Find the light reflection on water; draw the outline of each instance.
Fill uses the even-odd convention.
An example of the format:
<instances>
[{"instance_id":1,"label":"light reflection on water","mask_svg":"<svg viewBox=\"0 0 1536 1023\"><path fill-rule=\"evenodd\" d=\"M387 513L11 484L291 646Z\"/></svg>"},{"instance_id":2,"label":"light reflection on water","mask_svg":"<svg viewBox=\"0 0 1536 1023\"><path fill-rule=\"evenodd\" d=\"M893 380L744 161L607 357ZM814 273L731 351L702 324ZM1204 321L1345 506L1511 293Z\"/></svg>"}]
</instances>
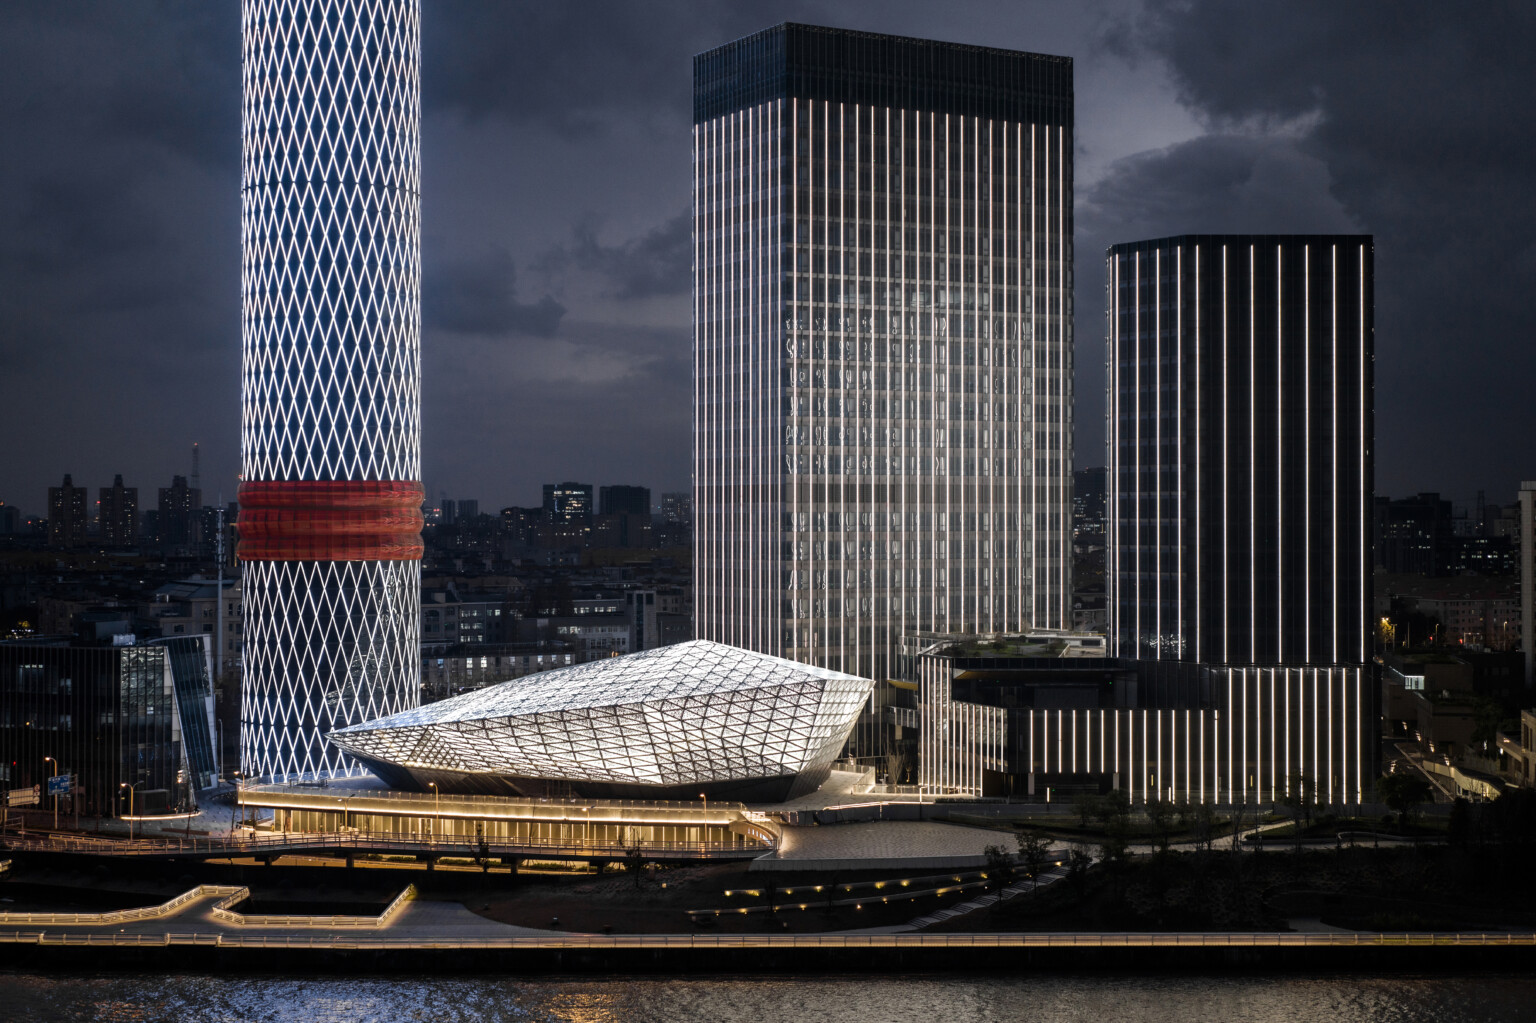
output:
<instances>
[{"instance_id":1,"label":"light reflection on water","mask_svg":"<svg viewBox=\"0 0 1536 1023\"><path fill-rule=\"evenodd\" d=\"M653 1023L793 1021L799 1023L947 1023L952 1020L1045 1023L1109 1023L1126 1019L1156 1023L1352 1023L1358 1021L1477 1023L1536 1018L1536 979L1524 977L1429 978L1157 977L1042 976L1027 978L967 977L767 977L670 980L648 978L535 980L488 978L224 978L198 975L77 977L0 974L0 1020L53 1023L91 1020L112 1023L426 1023L492 1023L503 1020L536 1023Z\"/></svg>"}]
</instances>

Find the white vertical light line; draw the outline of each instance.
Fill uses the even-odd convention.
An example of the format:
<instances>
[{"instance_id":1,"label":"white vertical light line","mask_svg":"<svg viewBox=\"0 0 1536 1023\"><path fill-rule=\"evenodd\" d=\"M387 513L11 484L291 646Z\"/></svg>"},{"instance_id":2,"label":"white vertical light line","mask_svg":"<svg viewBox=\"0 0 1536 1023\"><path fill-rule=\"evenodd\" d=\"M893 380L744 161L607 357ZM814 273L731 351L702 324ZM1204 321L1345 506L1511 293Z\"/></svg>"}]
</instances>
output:
<instances>
[{"instance_id":1,"label":"white vertical light line","mask_svg":"<svg viewBox=\"0 0 1536 1023\"><path fill-rule=\"evenodd\" d=\"M1303 336L1303 393L1304 517L1303 521L1304 581L1303 589L1304 611L1304 660L1310 664L1312 657L1312 620L1311 609L1312 597L1311 580L1313 556L1311 522L1312 518L1311 495L1311 430L1310 399L1312 384L1310 373L1311 356L1310 335L1310 244L1304 246L1303 288L1304 292Z\"/></svg>"},{"instance_id":2,"label":"white vertical light line","mask_svg":"<svg viewBox=\"0 0 1536 1023\"><path fill-rule=\"evenodd\" d=\"M1367 606L1366 580L1373 570L1367 547L1366 518L1372 511L1369 495L1370 487L1367 472L1368 458L1366 420L1369 393L1367 387L1367 354L1365 268L1365 242L1360 243L1358 270L1359 364L1359 400L1358 404L1359 424L1359 511L1358 516L1359 544L1357 552L1357 565L1359 581L1360 606L1356 616L1360 630L1359 661L1364 664L1369 658L1367 615L1374 612Z\"/></svg>"},{"instance_id":3,"label":"white vertical light line","mask_svg":"<svg viewBox=\"0 0 1536 1023\"><path fill-rule=\"evenodd\" d=\"M1108 552L1103 562L1107 578L1106 623L1109 628L1109 651L1117 657L1126 656L1121 650L1120 611L1120 506L1121 498L1120 475L1120 358L1121 346L1120 329L1120 267L1124 262L1124 254L1111 249L1109 254L1109 365L1103 368L1108 382L1103 402L1110 410L1104 418L1104 435L1108 467L1106 471L1106 502L1104 508L1104 548Z\"/></svg>"},{"instance_id":4,"label":"white vertical light line","mask_svg":"<svg viewBox=\"0 0 1536 1023\"><path fill-rule=\"evenodd\" d=\"M1038 347L1040 330L1039 300L1037 284L1039 277L1039 222L1044 212L1040 207L1036 175L1040 166L1037 153L1037 125L1032 124L1030 147L1030 245L1029 276L1030 312L1029 365L1031 408L1029 435L1031 470L1028 511L1028 532L1030 575L1029 600L1031 622L1039 620L1039 593L1043 576L1038 561L1042 547L1036 534L1039 481L1035 473L1042 468L1036 444L1039 424L1035 420L1035 412L1044 409L1044 396L1040 391ZM1049 179L1047 166L1046 185L1048 189Z\"/></svg>"},{"instance_id":5,"label":"white vertical light line","mask_svg":"<svg viewBox=\"0 0 1536 1023\"><path fill-rule=\"evenodd\" d=\"M1339 660L1338 637L1339 601L1339 571L1338 542L1341 523L1339 512L1339 465L1338 410L1337 244L1331 247L1331 263L1330 268L1331 288L1330 303L1331 337L1330 379L1332 391L1331 413L1332 421L1330 462L1332 475L1332 484L1330 496L1332 555L1332 596L1330 604L1330 616L1332 624L1332 644L1329 663L1337 664Z\"/></svg>"},{"instance_id":6,"label":"white vertical light line","mask_svg":"<svg viewBox=\"0 0 1536 1023\"><path fill-rule=\"evenodd\" d=\"M801 660L805 655L799 607L801 600L812 599L808 584L808 566L801 554L801 543L809 542L811 513L806 504L800 481L806 469L801 460L810 457L812 435L801 436L800 429L812 429L806 417L799 417L798 410L804 391L800 383L800 373L805 370L808 380L810 370L800 345L807 335L800 318L803 304L808 306L809 296L801 294L800 282L802 270L809 274L809 268L800 266L799 170L798 133L800 102L795 100L790 103L790 155L787 188L790 198L790 232L791 242L789 270L793 275L790 287L791 306L790 335L791 350L789 423L796 431L795 437L793 471L789 479L791 522L790 574L796 585L790 592L789 625L791 649L781 654L792 660ZM805 528L801 529L801 516L805 517ZM810 243L808 237L805 241L808 252Z\"/></svg>"},{"instance_id":7,"label":"white vertical light line","mask_svg":"<svg viewBox=\"0 0 1536 1023\"><path fill-rule=\"evenodd\" d=\"M1133 327L1132 331L1133 375L1133 413L1135 425L1132 432L1134 441L1132 498L1134 511L1134 556L1132 572L1134 657L1144 657L1144 630L1142 622L1142 560L1145 544L1143 537L1144 502L1145 498L1141 465L1142 432L1141 407L1141 354L1143 342L1140 318L1141 304L1141 289L1140 248L1134 252L1133 267Z\"/></svg>"},{"instance_id":8,"label":"white vertical light line","mask_svg":"<svg viewBox=\"0 0 1536 1023\"><path fill-rule=\"evenodd\" d=\"M1194 250L1194 302L1195 324L1194 355L1194 444L1195 448L1193 501L1195 518L1193 532L1195 581L1194 579L1193 658L1196 662L1204 660L1202 606L1202 594L1207 573L1202 553L1202 509L1206 499L1202 485L1202 436L1205 432L1202 414L1202 396L1204 381L1201 369L1202 332L1201 279L1202 261L1200 247L1197 243Z\"/></svg>"},{"instance_id":9,"label":"white vertical light line","mask_svg":"<svg viewBox=\"0 0 1536 1023\"><path fill-rule=\"evenodd\" d=\"M1277 569L1276 580L1276 664L1283 663L1285 659L1284 630L1285 623L1284 508L1284 412L1283 383L1285 362L1283 341L1284 307L1283 283L1284 267L1283 246L1277 243L1275 252L1276 294L1276 468L1275 472Z\"/></svg>"},{"instance_id":10,"label":"white vertical light line","mask_svg":"<svg viewBox=\"0 0 1536 1023\"><path fill-rule=\"evenodd\" d=\"M839 517L838 543L839 613L831 619L838 624L838 669L855 673L859 670L851 665L850 655L857 656L857 649L850 651L849 632L856 627L856 615L850 615L848 577L850 561L847 550L849 536L848 477L849 423L853 420L849 413L849 373L846 326L847 259L846 228L848 126L845 104L840 103L837 124L837 253L836 278L838 285L836 334L839 353L839 417L842 444L837 482Z\"/></svg>"},{"instance_id":11,"label":"white vertical light line","mask_svg":"<svg viewBox=\"0 0 1536 1023\"><path fill-rule=\"evenodd\" d=\"M1248 632L1248 661L1256 663L1260 660L1257 644L1257 528L1258 511L1256 497L1257 462L1256 457L1256 427L1257 417L1255 287L1256 273L1255 246L1250 243L1248 308L1250 323L1249 382L1248 400L1249 412L1248 436L1250 451L1247 468L1250 491L1249 510L1249 598L1250 624Z\"/></svg>"},{"instance_id":12,"label":"white vertical light line","mask_svg":"<svg viewBox=\"0 0 1536 1023\"><path fill-rule=\"evenodd\" d=\"M1182 661L1188 653L1183 587L1184 581L1184 457L1183 408L1184 351L1183 298L1184 283L1182 257L1184 248L1182 241L1177 248L1174 283L1175 319L1174 343L1176 466L1175 476L1176 496L1175 506L1176 526L1174 533L1176 556L1175 630L1176 636L1174 658ZM1186 753L1188 749L1188 720L1186 716ZM1186 767L1186 789L1189 784Z\"/></svg>"},{"instance_id":13,"label":"white vertical light line","mask_svg":"<svg viewBox=\"0 0 1536 1023\"><path fill-rule=\"evenodd\" d=\"M1153 600L1155 659L1161 659L1163 642L1162 609L1162 550L1166 539L1163 535L1162 498L1163 481L1162 430L1161 344L1162 340L1161 309L1161 258L1162 250L1159 246L1154 251L1154 289L1153 341L1154 369L1153 414L1154 420L1153 479L1154 491L1153 500L1154 522L1152 534L1154 545L1154 596Z\"/></svg>"},{"instance_id":14,"label":"white vertical light line","mask_svg":"<svg viewBox=\"0 0 1536 1023\"><path fill-rule=\"evenodd\" d=\"M1227 258L1227 248L1225 243L1222 247L1222 452L1221 492L1222 502L1222 662L1230 664L1231 601L1230 586L1230 483L1231 465L1229 451L1229 433L1230 421L1228 396L1230 392L1229 345L1229 322Z\"/></svg>"}]
</instances>

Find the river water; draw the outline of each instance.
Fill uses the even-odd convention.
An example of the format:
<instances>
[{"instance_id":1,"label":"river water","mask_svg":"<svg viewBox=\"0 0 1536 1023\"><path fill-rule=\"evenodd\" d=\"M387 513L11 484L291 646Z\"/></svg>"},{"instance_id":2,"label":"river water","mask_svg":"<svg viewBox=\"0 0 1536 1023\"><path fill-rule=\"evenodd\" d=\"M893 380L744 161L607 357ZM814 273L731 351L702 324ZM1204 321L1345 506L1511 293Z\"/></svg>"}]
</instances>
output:
<instances>
[{"instance_id":1,"label":"river water","mask_svg":"<svg viewBox=\"0 0 1536 1023\"><path fill-rule=\"evenodd\" d=\"M605 979L216 977L196 975L80 977L0 973L0 1020L210 1023L405 1023L493 1023L504 1020L532 1023L659 1023L792 1021L796 1023L949 1023L953 1021L1029 1021L1033 1023L1113 1023L1124 1020L1176 1023L1353 1023L1357 1021L1479 1023L1483 1021L1536 1020L1536 980L1529 977L1390 978L1334 975L1319 980L1289 976L1061 976L1024 978L922 976L881 979L852 976L710 978L671 980L646 977Z\"/></svg>"}]
</instances>

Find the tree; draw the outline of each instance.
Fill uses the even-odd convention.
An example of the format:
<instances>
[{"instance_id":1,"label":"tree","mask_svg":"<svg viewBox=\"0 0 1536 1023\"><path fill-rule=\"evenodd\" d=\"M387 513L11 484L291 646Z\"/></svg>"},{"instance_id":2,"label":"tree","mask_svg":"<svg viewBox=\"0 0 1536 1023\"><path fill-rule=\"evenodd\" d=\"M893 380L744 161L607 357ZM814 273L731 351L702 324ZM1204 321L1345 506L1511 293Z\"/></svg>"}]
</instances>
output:
<instances>
[{"instance_id":1,"label":"tree","mask_svg":"<svg viewBox=\"0 0 1536 1023\"><path fill-rule=\"evenodd\" d=\"M1068 880L1077 895L1078 901L1082 902L1085 896L1087 871L1092 862L1092 856L1081 845L1073 845L1070 849L1067 856Z\"/></svg>"},{"instance_id":2,"label":"tree","mask_svg":"<svg viewBox=\"0 0 1536 1023\"><path fill-rule=\"evenodd\" d=\"M1377 781L1377 792L1383 803L1398 814L1400 828L1405 827L1409 818L1419 805L1432 799L1433 787L1416 773L1401 771L1385 775Z\"/></svg>"},{"instance_id":3,"label":"tree","mask_svg":"<svg viewBox=\"0 0 1536 1023\"><path fill-rule=\"evenodd\" d=\"M1166 854L1169 848L1175 813L1175 805L1165 799L1155 799L1147 803L1147 813L1153 828L1159 853Z\"/></svg>"},{"instance_id":4,"label":"tree","mask_svg":"<svg viewBox=\"0 0 1536 1023\"><path fill-rule=\"evenodd\" d=\"M1202 801L1188 805L1186 812L1186 819L1194 834L1195 841L1207 852L1211 851L1216 821L1215 809L1208 801Z\"/></svg>"},{"instance_id":5,"label":"tree","mask_svg":"<svg viewBox=\"0 0 1536 1023\"><path fill-rule=\"evenodd\" d=\"M1050 850L1048 841L1036 831L1024 830L1017 835L1017 842L1019 853L1019 860L1030 880L1038 884L1039 875L1044 871L1049 861Z\"/></svg>"},{"instance_id":6,"label":"tree","mask_svg":"<svg viewBox=\"0 0 1536 1023\"><path fill-rule=\"evenodd\" d=\"M629 847L624 850L623 864L626 871L630 873L636 888L641 886L645 864L644 852L639 842L635 841L632 830L629 835L631 841Z\"/></svg>"},{"instance_id":7,"label":"tree","mask_svg":"<svg viewBox=\"0 0 1536 1023\"><path fill-rule=\"evenodd\" d=\"M1115 789L1099 799L1095 807L1094 816L1102 822L1106 828L1112 828L1118 823L1123 824L1127 821L1130 811L1130 800L1124 791Z\"/></svg>"},{"instance_id":8,"label":"tree","mask_svg":"<svg viewBox=\"0 0 1536 1023\"><path fill-rule=\"evenodd\" d=\"M1313 799L1312 785L1304 772L1298 769L1290 773L1282 803L1290 810L1293 830L1295 834L1295 850L1300 853L1303 827L1302 821L1304 814L1310 825L1310 812Z\"/></svg>"},{"instance_id":9,"label":"tree","mask_svg":"<svg viewBox=\"0 0 1536 1023\"><path fill-rule=\"evenodd\" d=\"M1074 808L1079 816L1081 828L1086 831L1091 821L1099 816L1101 798L1094 793L1081 793L1074 798Z\"/></svg>"},{"instance_id":10,"label":"tree","mask_svg":"<svg viewBox=\"0 0 1536 1023\"><path fill-rule=\"evenodd\" d=\"M989 845L984 850L988 886L1000 891L1012 880L1015 870L1012 856L1003 845Z\"/></svg>"}]
</instances>

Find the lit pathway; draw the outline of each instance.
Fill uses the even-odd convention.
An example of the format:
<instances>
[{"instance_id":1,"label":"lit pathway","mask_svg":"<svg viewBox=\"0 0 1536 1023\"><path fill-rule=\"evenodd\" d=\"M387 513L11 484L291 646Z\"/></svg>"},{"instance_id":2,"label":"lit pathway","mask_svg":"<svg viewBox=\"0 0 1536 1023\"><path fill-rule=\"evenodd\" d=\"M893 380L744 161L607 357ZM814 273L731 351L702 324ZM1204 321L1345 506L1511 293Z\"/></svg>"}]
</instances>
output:
<instances>
[{"instance_id":1,"label":"lit pathway","mask_svg":"<svg viewBox=\"0 0 1536 1023\"><path fill-rule=\"evenodd\" d=\"M1067 876L1067 872L1059 867L1042 873L1037 881L1026 880L1005 888L1000 892L990 892L970 900L937 910L932 913L914 919L904 924L855 930L841 933L860 934L889 934L919 931L946 920L981 910L1028 892L1047 887Z\"/></svg>"}]
</instances>

